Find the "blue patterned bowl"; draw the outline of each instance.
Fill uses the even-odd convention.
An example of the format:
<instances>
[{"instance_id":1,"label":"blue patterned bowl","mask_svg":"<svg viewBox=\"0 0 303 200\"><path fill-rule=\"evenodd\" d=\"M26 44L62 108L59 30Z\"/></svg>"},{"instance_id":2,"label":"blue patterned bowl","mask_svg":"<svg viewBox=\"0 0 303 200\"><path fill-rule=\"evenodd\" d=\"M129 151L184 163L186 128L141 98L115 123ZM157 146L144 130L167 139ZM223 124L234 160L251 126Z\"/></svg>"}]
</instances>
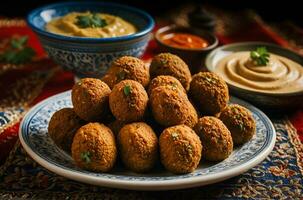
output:
<instances>
[{"instance_id":1,"label":"blue patterned bowl","mask_svg":"<svg viewBox=\"0 0 303 200\"><path fill-rule=\"evenodd\" d=\"M138 9L118 4L101 2L66 2L64 3L58 3L38 8L30 12L27 18L27 22L31 29L36 33L44 48L50 57L63 68L74 72L79 77L99 77L103 75L112 61L124 55L129 55L139 57L144 53L151 35L151 32L154 26L154 21L150 15L143 11ZM109 38L94 38L74 37L64 36L52 33L45 30L45 24L55 18L66 15L68 13L73 11L78 12L83 12L87 11L96 12L101 12L119 16L124 19L135 25L138 30L135 34L125 36Z\"/></svg>"}]
</instances>

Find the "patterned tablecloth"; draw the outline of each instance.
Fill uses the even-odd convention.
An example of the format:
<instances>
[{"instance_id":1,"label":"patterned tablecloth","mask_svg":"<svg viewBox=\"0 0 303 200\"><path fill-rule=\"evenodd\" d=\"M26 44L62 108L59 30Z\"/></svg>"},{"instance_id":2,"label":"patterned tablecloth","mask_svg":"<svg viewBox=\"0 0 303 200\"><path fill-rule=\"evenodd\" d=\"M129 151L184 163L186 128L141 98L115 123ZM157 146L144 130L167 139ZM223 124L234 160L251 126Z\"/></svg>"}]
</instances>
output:
<instances>
[{"instance_id":1,"label":"patterned tablecloth","mask_svg":"<svg viewBox=\"0 0 303 200\"><path fill-rule=\"evenodd\" d=\"M199 199L203 198L212 199L218 198L231 199L247 198L286 199L303 199L303 148L302 144L303 138L303 112L300 108L294 113L269 115L274 124L277 134L277 140L273 151L264 161L246 173L220 183L202 187L184 190L155 192L131 191L98 187L77 182L58 176L42 167L35 162L25 153L18 140L17 134L20 120L29 108L38 102L54 94L70 89L73 84L73 77L71 73L62 71L59 67L46 57L36 37L29 29L23 20L11 20L1 19L0 24L0 41L15 35L28 35L30 45L35 48L38 55L37 60L29 64L18 66L0 65L0 141L0 199L8 199L18 197L22 199L32 198L45 199L156 199ZM265 41L279 44L303 54L302 46L303 42L296 38L303 38L303 31L289 23L267 25L256 15L251 12L246 12L234 14L213 10L217 18L216 32L221 44L242 41ZM157 46L152 40L143 59L148 59L157 52Z\"/></svg>"}]
</instances>

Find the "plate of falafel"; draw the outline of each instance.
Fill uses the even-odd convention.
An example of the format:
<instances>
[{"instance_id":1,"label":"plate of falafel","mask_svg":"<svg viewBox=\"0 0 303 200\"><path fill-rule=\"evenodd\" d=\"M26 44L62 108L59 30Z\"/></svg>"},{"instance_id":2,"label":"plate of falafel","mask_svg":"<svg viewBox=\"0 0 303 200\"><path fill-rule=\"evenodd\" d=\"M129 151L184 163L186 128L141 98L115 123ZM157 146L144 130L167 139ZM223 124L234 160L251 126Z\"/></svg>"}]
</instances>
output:
<instances>
[{"instance_id":1,"label":"plate of falafel","mask_svg":"<svg viewBox=\"0 0 303 200\"><path fill-rule=\"evenodd\" d=\"M77 181L101 186L137 190L163 190L187 188L205 185L225 180L245 172L265 159L274 147L275 141L275 131L271 122L265 114L250 104L237 98L229 96L228 87L222 78L211 72L200 72L192 76L187 64L178 56L168 53L161 53L153 58L149 67L139 58L124 56L114 61L106 73L101 79L91 78L84 78L75 83L71 91L60 93L41 102L32 108L26 115L21 123L19 135L22 146L34 160L49 170L60 175Z\"/></svg>"}]
</instances>

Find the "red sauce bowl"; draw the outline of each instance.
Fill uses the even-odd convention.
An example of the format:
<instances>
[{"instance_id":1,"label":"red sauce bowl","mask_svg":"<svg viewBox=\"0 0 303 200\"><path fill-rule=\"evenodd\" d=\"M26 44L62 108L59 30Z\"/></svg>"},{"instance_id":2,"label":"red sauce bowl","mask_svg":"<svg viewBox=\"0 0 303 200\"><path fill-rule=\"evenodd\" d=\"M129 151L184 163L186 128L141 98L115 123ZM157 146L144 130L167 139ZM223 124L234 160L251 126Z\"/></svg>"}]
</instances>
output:
<instances>
[{"instance_id":1,"label":"red sauce bowl","mask_svg":"<svg viewBox=\"0 0 303 200\"><path fill-rule=\"evenodd\" d=\"M197 30L192 28L183 27L179 27L174 25L169 25L171 26L166 26L159 29L157 31L155 34L155 38L159 46L159 51L162 52L170 52L170 53L178 55L180 57L188 64L192 74L196 73L202 70L203 70L204 66L202 66L202 63L204 63L207 54L212 50L217 47L218 43L218 40L214 34L206 31ZM182 33L194 35L199 37L207 41L209 45L203 48L184 48L170 45L166 43L163 39L166 36L176 33Z\"/></svg>"}]
</instances>

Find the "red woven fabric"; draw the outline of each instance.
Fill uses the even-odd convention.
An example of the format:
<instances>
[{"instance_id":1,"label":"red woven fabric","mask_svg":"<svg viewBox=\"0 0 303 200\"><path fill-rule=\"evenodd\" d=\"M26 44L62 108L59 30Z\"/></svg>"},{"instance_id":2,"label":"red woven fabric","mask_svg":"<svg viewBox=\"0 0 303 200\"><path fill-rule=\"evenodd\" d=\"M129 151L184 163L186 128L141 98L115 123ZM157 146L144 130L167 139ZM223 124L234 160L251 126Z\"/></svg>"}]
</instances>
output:
<instances>
[{"instance_id":1,"label":"red woven fabric","mask_svg":"<svg viewBox=\"0 0 303 200\"><path fill-rule=\"evenodd\" d=\"M16 123L16 124L4 130L5 131L0 134L0 163L4 161L9 153L10 151L13 147L18 138L18 131L20 123Z\"/></svg>"},{"instance_id":2,"label":"red woven fabric","mask_svg":"<svg viewBox=\"0 0 303 200\"><path fill-rule=\"evenodd\" d=\"M45 54L43 49L35 34L31 31L29 27L25 26L16 26L18 27L13 26L11 27L0 27L0 39L7 38L8 38L15 34L20 35L28 35L29 37L29 44L35 49L38 56L42 56Z\"/></svg>"},{"instance_id":3,"label":"red woven fabric","mask_svg":"<svg viewBox=\"0 0 303 200\"><path fill-rule=\"evenodd\" d=\"M290 120L293 125L296 129L299 136L301 142L303 142L303 111L301 110L299 110L290 117Z\"/></svg>"}]
</instances>

